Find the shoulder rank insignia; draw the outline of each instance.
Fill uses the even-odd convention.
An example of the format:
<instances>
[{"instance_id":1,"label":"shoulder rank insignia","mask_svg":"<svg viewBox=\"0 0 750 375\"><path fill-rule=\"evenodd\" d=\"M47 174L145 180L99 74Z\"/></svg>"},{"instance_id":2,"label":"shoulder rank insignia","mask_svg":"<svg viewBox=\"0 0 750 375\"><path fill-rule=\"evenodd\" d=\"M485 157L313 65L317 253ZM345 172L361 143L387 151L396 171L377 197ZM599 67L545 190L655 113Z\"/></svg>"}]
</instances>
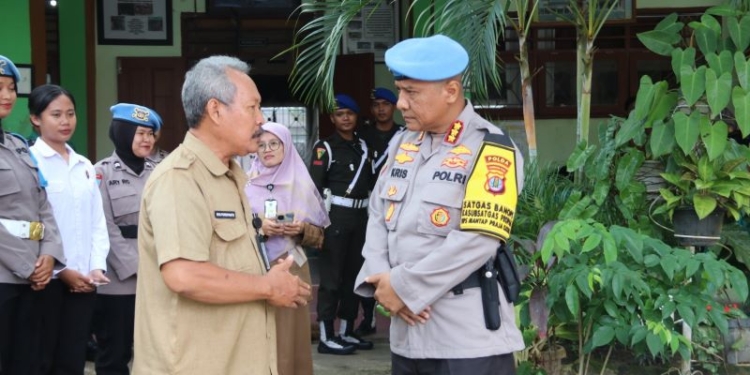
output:
<instances>
[{"instance_id":1,"label":"shoulder rank insignia","mask_svg":"<svg viewBox=\"0 0 750 375\"><path fill-rule=\"evenodd\" d=\"M447 132L444 141L449 144L456 144L462 132L463 132L464 126L463 122L456 120L452 125L451 129Z\"/></svg>"}]
</instances>

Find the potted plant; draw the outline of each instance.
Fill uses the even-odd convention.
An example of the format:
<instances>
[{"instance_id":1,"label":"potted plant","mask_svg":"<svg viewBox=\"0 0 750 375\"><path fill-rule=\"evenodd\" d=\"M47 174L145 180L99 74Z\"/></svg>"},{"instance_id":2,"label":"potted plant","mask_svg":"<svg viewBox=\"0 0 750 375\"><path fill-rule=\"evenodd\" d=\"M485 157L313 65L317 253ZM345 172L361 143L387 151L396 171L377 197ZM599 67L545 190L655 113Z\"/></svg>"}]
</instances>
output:
<instances>
[{"instance_id":1,"label":"potted plant","mask_svg":"<svg viewBox=\"0 0 750 375\"><path fill-rule=\"evenodd\" d=\"M663 201L653 212L666 214L675 225L675 235L681 244L700 246L708 245L718 240L724 212L736 220L750 207L750 174L747 161L750 154L750 149L728 138L730 129L727 116L733 107L739 130L744 138L750 134L750 63L744 56L750 42L750 20L741 9L720 6L708 9L700 19L685 26L674 14L666 18L651 31L639 34L638 38L652 51L672 58L672 66L679 85L676 89L678 99L668 114L660 118L653 119L650 144L653 157L663 160L666 170L661 174L668 186L659 191ZM705 229L712 224L718 233L695 233L692 229L681 231L682 223L693 229ZM715 16L722 16L728 28L728 36L722 37L721 25ZM654 96L640 100L665 101L664 97ZM685 27L690 37L682 39ZM666 105L675 99L672 94Z\"/></svg>"}]
</instances>

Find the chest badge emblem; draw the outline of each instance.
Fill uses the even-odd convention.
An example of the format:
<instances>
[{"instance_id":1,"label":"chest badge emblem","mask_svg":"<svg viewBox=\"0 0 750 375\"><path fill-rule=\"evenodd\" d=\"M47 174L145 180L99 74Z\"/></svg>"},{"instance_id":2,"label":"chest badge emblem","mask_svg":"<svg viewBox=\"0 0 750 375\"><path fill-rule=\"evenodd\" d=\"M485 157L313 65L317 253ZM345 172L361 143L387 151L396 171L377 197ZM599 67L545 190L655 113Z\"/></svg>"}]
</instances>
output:
<instances>
[{"instance_id":1,"label":"chest badge emblem","mask_svg":"<svg viewBox=\"0 0 750 375\"><path fill-rule=\"evenodd\" d=\"M406 142L408 143L403 143L399 146L399 150L400 149L407 152L415 152L419 151L419 147L416 145L412 143L410 143Z\"/></svg>"},{"instance_id":2,"label":"chest badge emblem","mask_svg":"<svg viewBox=\"0 0 750 375\"><path fill-rule=\"evenodd\" d=\"M440 207L433 210L430 216L430 220L432 224L438 227L444 227L449 223L450 219L450 215L448 211L444 208Z\"/></svg>"},{"instance_id":3,"label":"chest badge emblem","mask_svg":"<svg viewBox=\"0 0 750 375\"><path fill-rule=\"evenodd\" d=\"M390 186L387 192L387 195L390 197L396 194L397 192L397 188L394 186Z\"/></svg>"},{"instance_id":4,"label":"chest badge emblem","mask_svg":"<svg viewBox=\"0 0 750 375\"><path fill-rule=\"evenodd\" d=\"M472 155L472 154L471 150L462 144L455 147L448 152L455 155Z\"/></svg>"},{"instance_id":5,"label":"chest badge emblem","mask_svg":"<svg viewBox=\"0 0 750 375\"><path fill-rule=\"evenodd\" d=\"M409 155L405 153L401 153L396 155L395 160L400 164L404 164L410 162L411 162L415 159Z\"/></svg>"}]
</instances>

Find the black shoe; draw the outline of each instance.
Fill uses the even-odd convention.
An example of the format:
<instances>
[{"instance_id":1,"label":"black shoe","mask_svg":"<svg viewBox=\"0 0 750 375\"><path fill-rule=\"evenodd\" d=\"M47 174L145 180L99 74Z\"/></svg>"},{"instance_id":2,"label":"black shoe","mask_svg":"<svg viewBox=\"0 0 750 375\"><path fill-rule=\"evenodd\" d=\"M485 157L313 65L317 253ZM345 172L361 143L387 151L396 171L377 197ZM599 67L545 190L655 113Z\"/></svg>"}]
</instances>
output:
<instances>
[{"instance_id":1,"label":"black shoe","mask_svg":"<svg viewBox=\"0 0 750 375\"><path fill-rule=\"evenodd\" d=\"M367 341L358 336L356 333L351 333L349 334L340 336L341 340L347 343L352 344L359 350L369 350L373 349L374 345L372 341Z\"/></svg>"},{"instance_id":2,"label":"black shoe","mask_svg":"<svg viewBox=\"0 0 750 375\"><path fill-rule=\"evenodd\" d=\"M318 352L322 354L348 355L353 353L357 350L356 346L350 343L346 342L340 337L334 337L333 339L324 341L320 341L318 347Z\"/></svg>"},{"instance_id":3,"label":"black shoe","mask_svg":"<svg viewBox=\"0 0 750 375\"><path fill-rule=\"evenodd\" d=\"M364 320L363 320L355 330L354 333L355 334L359 336L366 336L374 334L376 332L376 328L372 322L368 322Z\"/></svg>"}]
</instances>

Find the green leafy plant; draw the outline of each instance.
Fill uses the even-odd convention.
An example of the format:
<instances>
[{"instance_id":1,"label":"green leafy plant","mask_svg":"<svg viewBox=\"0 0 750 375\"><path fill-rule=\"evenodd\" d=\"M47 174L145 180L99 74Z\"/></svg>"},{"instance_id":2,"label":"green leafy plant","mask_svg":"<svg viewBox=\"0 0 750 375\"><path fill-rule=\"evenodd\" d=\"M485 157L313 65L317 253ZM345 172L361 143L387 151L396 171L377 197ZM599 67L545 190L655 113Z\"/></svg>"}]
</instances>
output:
<instances>
[{"instance_id":1,"label":"green leafy plant","mask_svg":"<svg viewBox=\"0 0 750 375\"><path fill-rule=\"evenodd\" d=\"M627 119L614 117L600 125L598 145L580 144L568 160L567 168L581 170L581 177L559 215L558 220L541 247L539 263L545 265L553 259L557 262L546 270L545 277L548 292L546 302L552 322L576 333L578 375L588 373L595 348L607 348L607 354L602 366L606 368L614 345L626 346L636 355L667 357L677 354L689 359L693 348L689 339L680 332L682 320L692 327L701 322L726 332L727 316L719 309L709 309L708 306L721 306L716 297L721 290L732 289L747 298L747 283L743 273L711 253L694 254L666 244L650 222L644 184L634 178L647 155L643 146L647 145L643 121L655 109L648 105L639 111L635 109Z\"/></svg>"},{"instance_id":2,"label":"green leafy plant","mask_svg":"<svg viewBox=\"0 0 750 375\"><path fill-rule=\"evenodd\" d=\"M679 332L680 320L692 327L704 323L715 326L724 334L727 330L727 317L720 308L710 308L718 305L715 297L721 288L731 288L747 299L747 283L743 273L710 253L692 254L684 249L674 248L658 240L617 225L607 227L591 219L568 219L560 222L551 230L542 250L542 260L549 260L554 255L558 260L558 265L550 270L548 304L557 319L577 327L579 351L579 375L587 374L593 349L609 346L604 368L615 342L633 348L636 353L643 352L656 356L671 356L679 353L683 358L690 358L692 343Z\"/></svg>"},{"instance_id":3,"label":"green leafy plant","mask_svg":"<svg viewBox=\"0 0 750 375\"><path fill-rule=\"evenodd\" d=\"M750 18L741 7L735 8L725 5L711 8L698 20L685 25L673 14L661 21L654 30L638 34L638 38L653 52L672 58L672 67L679 86L676 92L663 96L665 85L660 81L636 99L644 103L643 108L658 106L662 110L649 119L652 129L650 137L650 150L654 156L663 158L667 169L662 175L670 187L660 190L664 201L654 213L666 213L671 218L675 209L680 206L692 206L700 219L705 218L718 207L723 208L736 220L750 208L750 174L747 161L750 154L750 149L729 139L730 123L735 124L729 110L733 108L737 126L743 137L750 135L750 61L745 57L750 41ZM721 24L716 17L723 17L728 32L723 36ZM640 85L650 86L650 80L643 78ZM672 110L665 115L663 109L671 104ZM681 38L683 34L691 35L686 39Z\"/></svg>"}]
</instances>

